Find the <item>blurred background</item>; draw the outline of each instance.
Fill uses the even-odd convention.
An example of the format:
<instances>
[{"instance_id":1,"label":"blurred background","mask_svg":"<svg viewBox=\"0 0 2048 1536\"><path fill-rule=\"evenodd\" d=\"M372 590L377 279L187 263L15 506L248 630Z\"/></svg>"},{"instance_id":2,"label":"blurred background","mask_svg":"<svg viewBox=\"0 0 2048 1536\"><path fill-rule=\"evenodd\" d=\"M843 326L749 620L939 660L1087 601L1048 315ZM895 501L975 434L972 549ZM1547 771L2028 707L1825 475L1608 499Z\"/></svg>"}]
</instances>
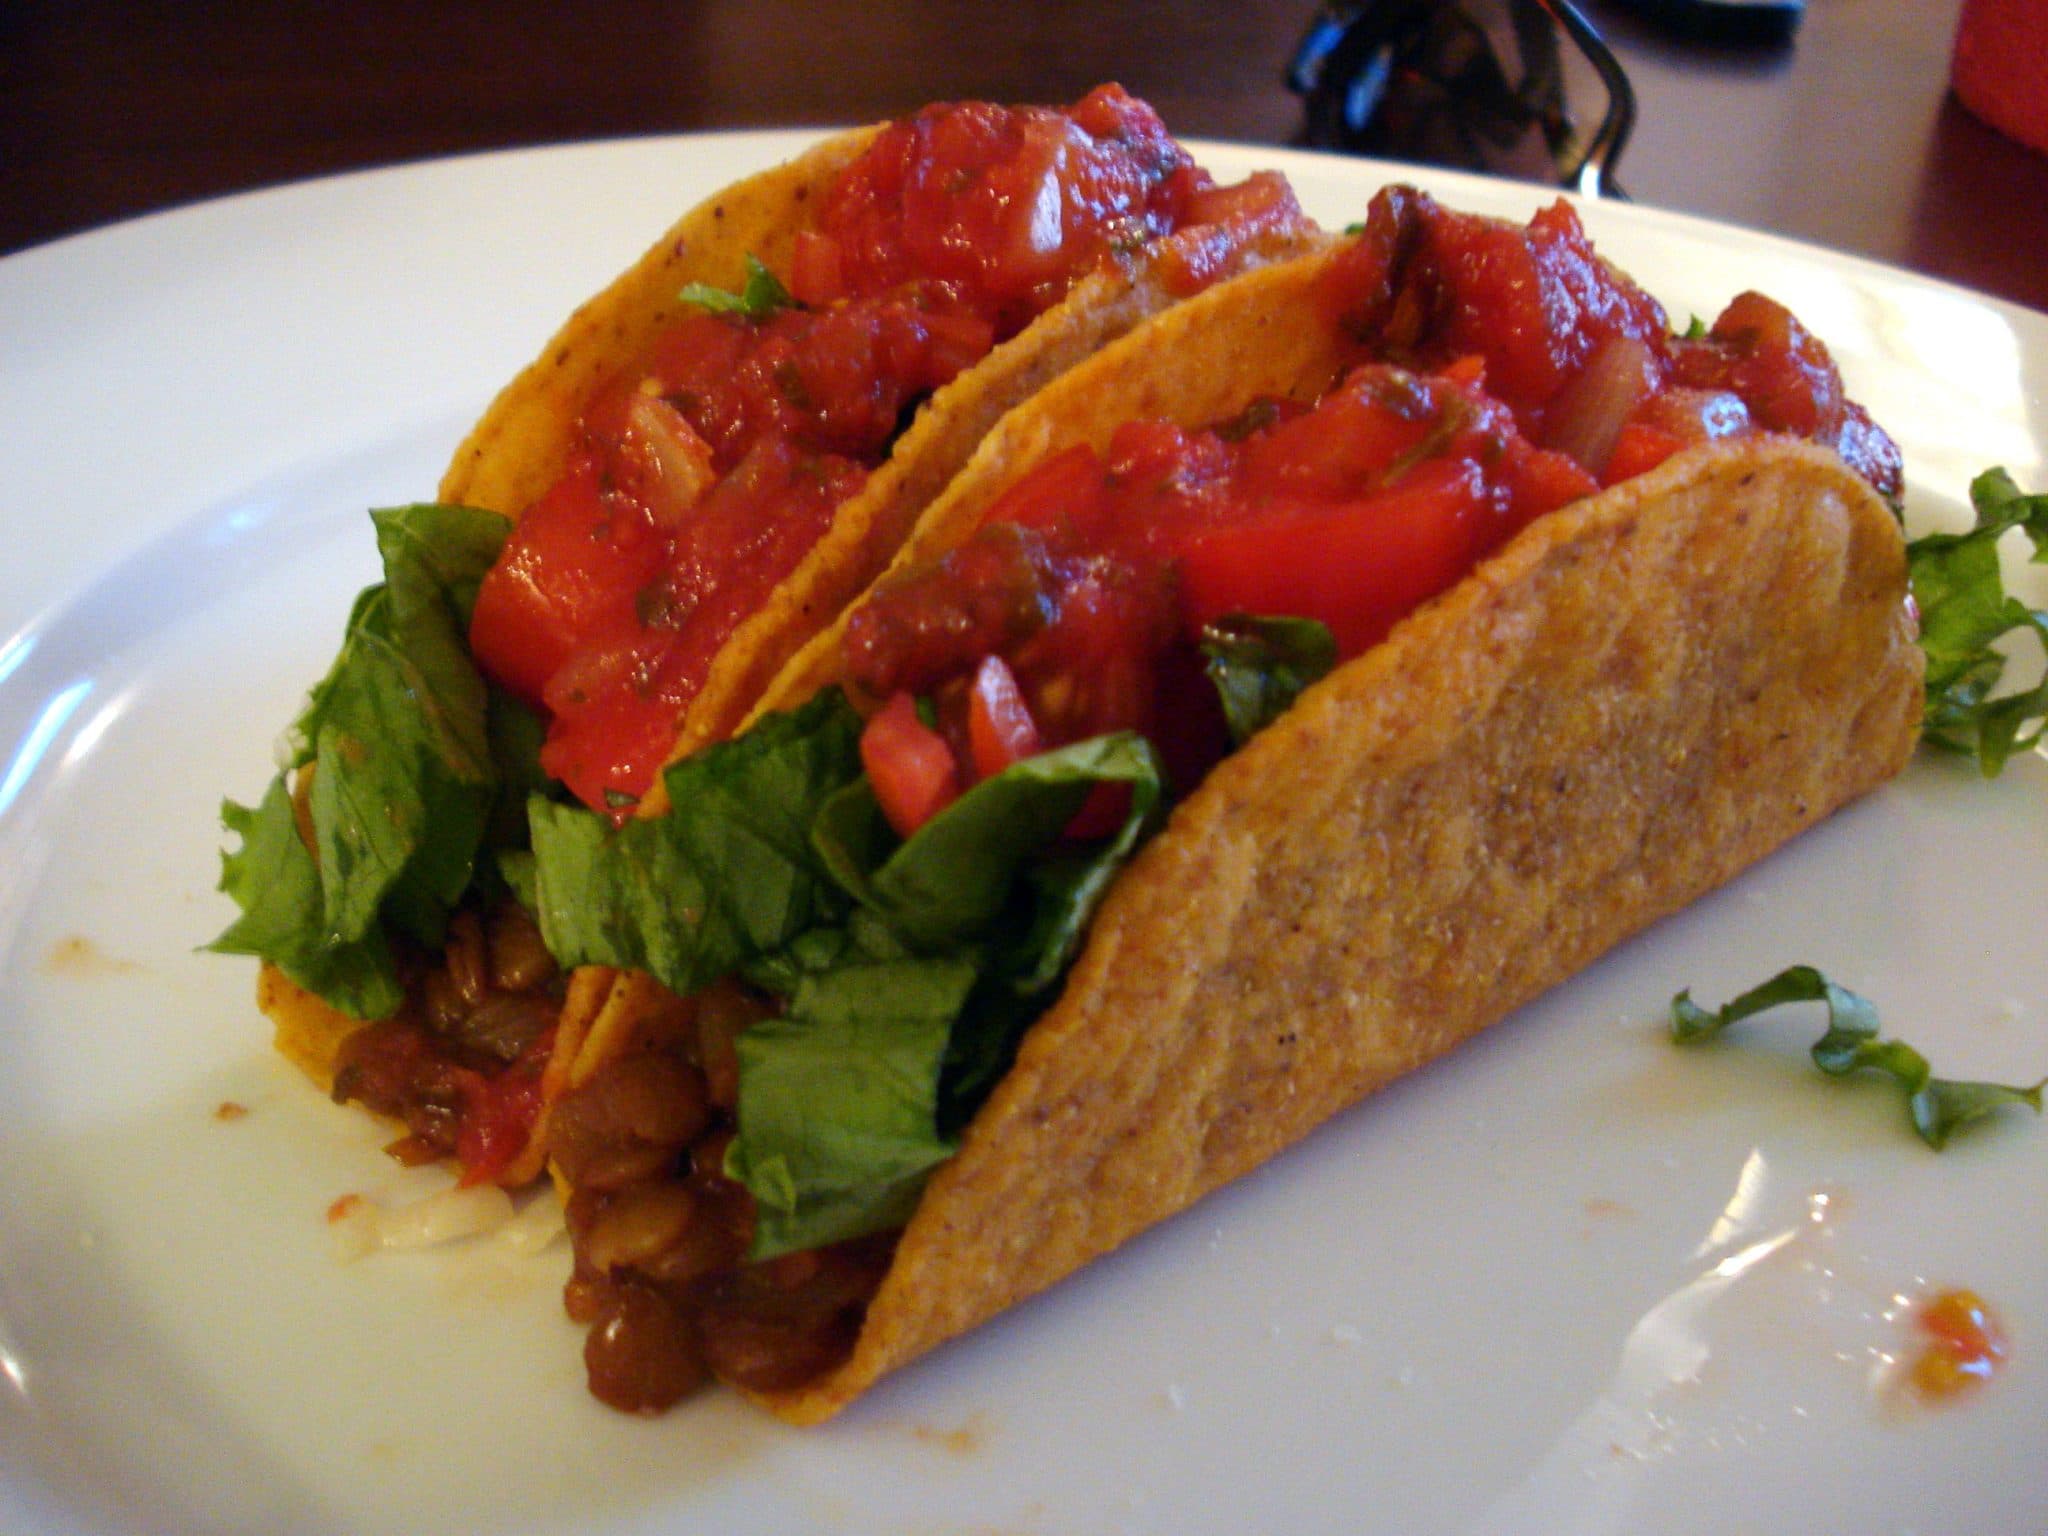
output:
<instances>
[{"instance_id":1,"label":"blurred background","mask_svg":"<svg viewBox=\"0 0 2048 1536\"><path fill-rule=\"evenodd\" d=\"M1067 100L1112 77L1154 103L1177 134L1275 144L1302 142L1305 97L1288 86L1289 66L1314 21L1354 22L1370 4L1319 6L1298 0L1009 0L623 0L580 6L553 0L354 0L334 6L244 0L0 0L0 253L192 200L311 176L448 154L589 138L763 125L835 125L878 119L935 99ZM1581 0L1632 84L1638 114L1618 174L1635 200L1821 242L2048 310L2048 156L2006 137L1963 108L1948 87L1958 0L1725 0L1718 15L1673 17L1674 0ZM1599 119L1604 98L1581 51L1566 48L1569 108L1583 131ZM1472 11L1501 10L1515 0L1469 0Z\"/></svg>"}]
</instances>

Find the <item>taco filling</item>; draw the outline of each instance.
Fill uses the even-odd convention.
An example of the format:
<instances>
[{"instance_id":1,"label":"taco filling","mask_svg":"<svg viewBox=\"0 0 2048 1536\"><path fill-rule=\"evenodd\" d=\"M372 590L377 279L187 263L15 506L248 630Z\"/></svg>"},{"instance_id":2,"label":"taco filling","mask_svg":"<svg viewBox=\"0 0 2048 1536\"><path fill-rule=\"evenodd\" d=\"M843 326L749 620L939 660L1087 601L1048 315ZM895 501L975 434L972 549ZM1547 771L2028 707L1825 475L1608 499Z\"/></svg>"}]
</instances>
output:
<instances>
[{"instance_id":1,"label":"taco filling","mask_svg":"<svg viewBox=\"0 0 2048 1536\"><path fill-rule=\"evenodd\" d=\"M835 508L859 490L919 403L1057 303L1086 272L1191 227L1243 220L1299 221L1290 191L1271 173L1220 188L1177 146L1150 107L1107 85L1066 111L969 103L932 107L885 128L826 192L815 226L801 230L786 274L758 267L740 295L708 294L590 404L567 470L523 516L480 590L470 636L485 672L546 712L542 767L587 805L623 819L651 783L718 649L825 532ZM1187 292L1204 280L1205 246L1198 237L1173 248Z\"/></svg>"},{"instance_id":2,"label":"taco filling","mask_svg":"<svg viewBox=\"0 0 2048 1536\"><path fill-rule=\"evenodd\" d=\"M1103 891L1177 798L1336 664L1362 654L1533 520L1706 441L1776 433L1822 442L1888 497L1901 489L1897 450L1843 392L1828 353L1773 301L1745 293L1713 325L1675 336L1658 304L1595 257L1572 210L1560 202L1524 228L1447 211L1399 188L1376 198L1362 236L1325 269L1316 300L1345 333L1351 361L1302 397L1270 396L1203 430L1143 419L1047 459L1012 483L950 552L891 573L848 617L837 638L836 687L668 770L668 812L614 829L606 815L536 803L539 921L559 960L650 973L665 989L625 1049L555 1108L549 1149L568 1185L576 1264L567 1306L591 1330L585 1356L594 1393L625 1410L659 1410L713 1376L768 1394L811 1382L846 1359L918 1194L1055 996Z\"/></svg>"},{"instance_id":3,"label":"taco filling","mask_svg":"<svg viewBox=\"0 0 2048 1536\"><path fill-rule=\"evenodd\" d=\"M1254 237L1306 225L1283 178L1269 172L1220 187L1174 142L1153 110L1115 86L1102 86L1068 110L969 103L935 106L882 128L830 183L780 274L753 260L740 292L686 288L684 312L594 394L577 421L567 463L505 533L465 529L468 548L503 537L481 574L465 572L452 599L471 655L490 686L493 740L511 736L517 790L553 781L615 823L631 816L675 743L677 726L723 648L810 552L930 396L1026 329L1092 272L1145 255L1169 292L1188 294L1211 282ZM399 1004L386 1010L337 1005L379 1021L346 1037L333 1068L334 1094L405 1122L402 1158L457 1157L467 1183L528 1176L538 1169L529 1148L567 976L546 961L516 900L470 892L439 951L394 938ZM516 816L496 847L523 844ZM538 770L525 756L538 732Z\"/></svg>"}]
</instances>

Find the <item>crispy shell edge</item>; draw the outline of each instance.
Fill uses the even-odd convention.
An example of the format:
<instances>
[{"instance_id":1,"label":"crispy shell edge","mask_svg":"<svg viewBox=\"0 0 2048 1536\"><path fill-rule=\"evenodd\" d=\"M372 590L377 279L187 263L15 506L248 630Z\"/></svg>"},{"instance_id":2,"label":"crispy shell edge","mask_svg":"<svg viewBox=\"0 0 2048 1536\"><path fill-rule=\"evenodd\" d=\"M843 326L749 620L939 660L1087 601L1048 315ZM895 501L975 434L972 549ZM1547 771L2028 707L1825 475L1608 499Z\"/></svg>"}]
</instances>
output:
<instances>
[{"instance_id":1,"label":"crispy shell edge","mask_svg":"<svg viewBox=\"0 0 2048 1536\"><path fill-rule=\"evenodd\" d=\"M827 1419L884 1374L1035 1293L1295 1143L1332 1115L1510 1013L1646 926L1682 908L1905 766L1918 735L1922 661L1906 609L1903 543L1889 510L1830 454L1801 443L1710 447L1540 521L1370 653L1340 669L1208 778L1116 886L1058 1003L1028 1034L1015 1065L927 1189L848 1363L817 1384L761 1400L798 1424Z\"/></svg>"}]
</instances>

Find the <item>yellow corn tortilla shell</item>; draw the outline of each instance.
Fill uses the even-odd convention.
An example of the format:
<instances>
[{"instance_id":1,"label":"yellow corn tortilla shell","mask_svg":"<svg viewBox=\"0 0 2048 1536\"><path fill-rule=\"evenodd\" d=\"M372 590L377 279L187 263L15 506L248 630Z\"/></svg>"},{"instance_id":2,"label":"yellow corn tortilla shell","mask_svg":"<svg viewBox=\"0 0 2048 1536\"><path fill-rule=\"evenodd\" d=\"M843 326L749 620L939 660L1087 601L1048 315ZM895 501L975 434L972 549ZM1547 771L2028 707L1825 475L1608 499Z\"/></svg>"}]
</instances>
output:
<instances>
[{"instance_id":1,"label":"yellow corn tortilla shell","mask_svg":"<svg viewBox=\"0 0 2048 1536\"><path fill-rule=\"evenodd\" d=\"M886 1372L1018 1302L1292 1144L1329 1116L1507 1014L1641 928L1684 906L1902 767L1918 738L1922 660L1906 613L1903 541L1888 508L1830 452L1769 439L1689 451L1648 475L1543 518L1365 655L1342 667L1206 780L1112 890L1064 992L925 1192L848 1362L817 1383L760 1399L799 1424L826 1419ZM1193 428L1230 417L1262 393L1313 399L1335 382L1347 348L1316 293L1327 253L1251 273L1170 311L1055 382L999 425L902 547L898 567L933 559L969 536L996 497L1034 464L1078 442L1103 449L1120 421L1156 416ZM764 692L756 713L793 707L840 676L842 614Z\"/></svg>"},{"instance_id":2,"label":"yellow corn tortilla shell","mask_svg":"<svg viewBox=\"0 0 2048 1536\"><path fill-rule=\"evenodd\" d=\"M1456 588L1407 619L1384 644L1340 669L1208 777L1112 890L1060 1001L1027 1035L1015 1064L927 1188L848 1362L817 1383L760 1400L798 1424L826 1419L887 1372L1019 1302L1298 1141L1332 1115L1503 1017L1900 770L1918 739L1922 661L1906 609L1903 543L1886 506L1830 454L1798 442L1704 448L1536 523Z\"/></svg>"},{"instance_id":3,"label":"yellow corn tortilla shell","mask_svg":"<svg viewBox=\"0 0 2048 1536\"><path fill-rule=\"evenodd\" d=\"M1000 418L1058 376L1182 297L1165 282L1156 243L1082 279L1057 305L932 396L860 492L839 508L825 537L724 645L680 724L671 760L729 735L791 656L879 574L929 502L943 490ZM439 498L516 517L558 479L574 447L585 404L597 389L646 353L656 336L689 307L677 296L691 282L735 291L744 284L748 254L785 272L795 241L833 181L881 130L872 126L832 137L791 162L740 181L687 213L628 270L570 317L534 362L503 389L458 450L439 487ZM645 980L596 972L574 978L543 1089L544 1107L619 1048L634 1020L662 1003ZM265 965L257 997L276 1027L276 1047L330 1090L340 1044L363 1023L330 1008ZM1311 249L1327 238L1305 223L1224 241L1212 275L1218 279ZM536 1134L502 1182L522 1184L540 1173L545 1107ZM667 804L658 779L639 809L657 815Z\"/></svg>"},{"instance_id":4,"label":"yellow corn tortilla shell","mask_svg":"<svg viewBox=\"0 0 2048 1536\"><path fill-rule=\"evenodd\" d=\"M829 138L792 161L739 181L686 213L630 268L572 314L537 357L497 397L458 449L438 488L440 500L492 510L514 519L552 485L566 466L585 406L598 388L647 351L660 332L691 309L678 295L691 282L737 292L745 284L747 255L786 272L797 234L806 224L805 212L880 130L870 127Z\"/></svg>"}]
</instances>

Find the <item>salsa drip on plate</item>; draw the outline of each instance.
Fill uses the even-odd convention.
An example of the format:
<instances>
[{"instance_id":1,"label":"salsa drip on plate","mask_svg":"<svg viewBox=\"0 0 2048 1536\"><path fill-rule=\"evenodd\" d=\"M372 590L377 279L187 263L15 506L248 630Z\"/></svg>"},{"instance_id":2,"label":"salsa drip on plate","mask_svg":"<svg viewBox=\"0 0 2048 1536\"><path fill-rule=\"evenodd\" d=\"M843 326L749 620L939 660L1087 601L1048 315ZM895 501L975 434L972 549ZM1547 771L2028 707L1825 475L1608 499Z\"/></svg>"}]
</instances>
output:
<instances>
[{"instance_id":1,"label":"salsa drip on plate","mask_svg":"<svg viewBox=\"0 0 2048 1536\"><path fill-rule=\"evenodd\" d=\"M861 489L925 399L1022 330L1092 272L1144 252L1169 292L1190 293L1214 279L1230 242L1304 222L1285 180L1273 172L1221 187L1176 144L1150 106L1107 84L1065 111L972 102L932 106L883 128L827 189L784 274L754 264L742 293L690 292L687 311L589 402L561 475L519 518L477 594L468 639L483 672L542 713L541 769L585 804L622 822L654 779L719 650L823 536L836 510ZM522 1004L523 1033L509 1053L491 1021L514 1008L493 998L480 1031L467 1023L483 995L459 980L477 975L465 929L438 955L408 956L406 1006L345 1042L334 1091L407 1123L401 1156L456 1155L470 1183L503 1176L533 1130L551 1035ZM559 1007L560 978L523 994Z\"/></svg>"},{"instance_id":2,"label":"salsa drip on plate","mask_svg":"<svg viewBox=\"0 0 2048 1536\"><path fill-rule=\"evenodd\" d=\"M1376 198L1361 236L1330 268L1319 296L1356 354L1316 400L1260 398L1232 420L1197 430L1148 419L1118 425L1101 453L1082 445L1053 456L1014 482L950 554L889 576L848 616L840 671L867 715L859 751L870 789L895 832L906 839L976 783L1053 747L1130 729L1150 739L1183 794L1232 746L1233 731L1204 672L1204 642L1244 618L1308 620L1328 631L1336 660L1357 656L1537 517L1651 468L1687 444L1768 432L1825 442L1888 496L1900 490L1897 449L1844 393L1827 350L1772 300L1745 293L1708 326L1675 336L1659 305L1595 256L1572 210L1560 202L1523 227L1447 212L1423 195L1396 188ZM782 1007L775 995L729 981L694 999L675 999L632 1046L557 1106L550 1148L573 1188L571 1314L592 1325L586 1357L595 1394L622 1409L658 1410L712 1375L758 1391L812 1381L845 1358L888 1261L891 1232L749 1264L750 1196L726 1174L738 1100L732 1043L742 1028ZM1126 808L1106 785L1065 828L1070 841L1104 837L1122 823Z\"/></svg>"}]
</instances>

